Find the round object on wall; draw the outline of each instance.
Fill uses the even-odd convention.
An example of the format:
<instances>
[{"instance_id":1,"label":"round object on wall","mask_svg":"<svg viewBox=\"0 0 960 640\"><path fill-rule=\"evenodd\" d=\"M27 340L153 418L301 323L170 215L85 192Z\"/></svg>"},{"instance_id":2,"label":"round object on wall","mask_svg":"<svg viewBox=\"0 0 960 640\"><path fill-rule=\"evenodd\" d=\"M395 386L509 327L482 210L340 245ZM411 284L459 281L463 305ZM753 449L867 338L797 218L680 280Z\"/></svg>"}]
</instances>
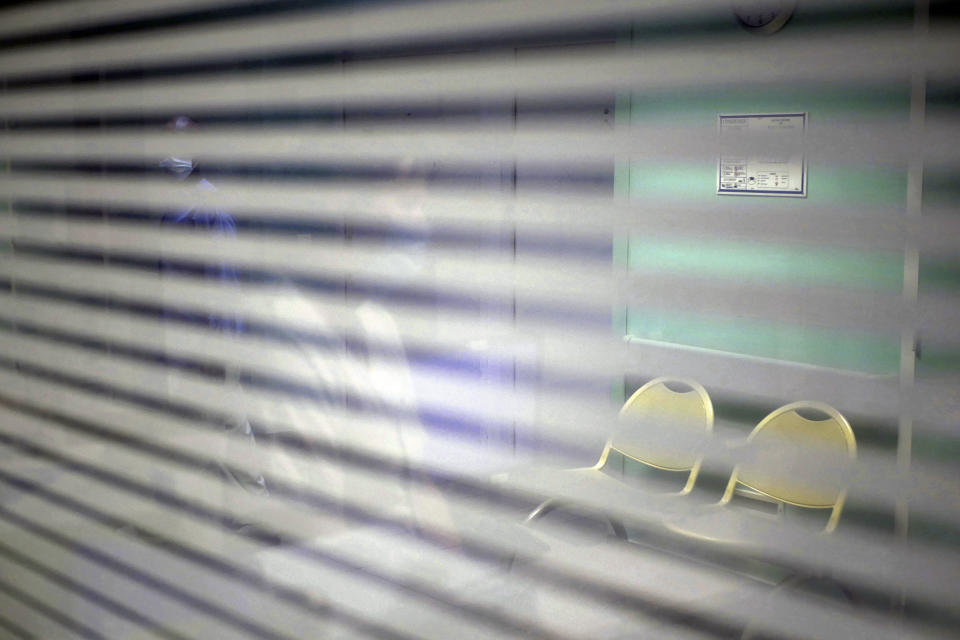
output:
<instances>
[{"instance_id":1,"label":"round object on wall","mask_svg":"<svg viewBox=\"0 0 960 640\"><path fill-rule=\"evenodd\" d=\"M771 34L780 30L789 20L793 14L796 4L796 0L734 0L732 7L735 14L741 25L750 32L758 34Z\"/></svg>"}]
</instances>

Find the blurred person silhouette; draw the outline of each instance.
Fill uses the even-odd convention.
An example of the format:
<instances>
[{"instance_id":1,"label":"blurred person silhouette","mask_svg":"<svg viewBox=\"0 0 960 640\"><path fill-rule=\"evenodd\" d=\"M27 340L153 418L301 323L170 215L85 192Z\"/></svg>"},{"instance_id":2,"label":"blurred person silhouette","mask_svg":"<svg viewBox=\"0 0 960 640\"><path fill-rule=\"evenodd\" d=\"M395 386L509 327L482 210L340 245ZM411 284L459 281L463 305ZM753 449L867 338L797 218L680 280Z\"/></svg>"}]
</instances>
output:
<instances>
[{"instance_id":1,"label":"blurred person silhouette","mask_svg":"<svg viewBox=\"0 0 960 640\"><path fill-rule=\"evenodd\" d=\"M376 258L343 279L343 298L329 300L288 278L271 301L279 326L293 316L298 326L308 329L301 335L289 333L284 338L296 345L298 362L291 362L291 367L308 373L312 387L321 391L312 403L273 403L261 413L275 412L276 419L269 421L285 430L270 434L276 439L294 442L316 442L328 453L307 464L302 458L274 455L272 461L278 472L299 478L307 487L322 487L347 506L360 502L371 504L397 521L402 527L419 534L430 529L422 525L428 508L444 519L446 508L428 479L411 470L403 477L379 484L374 501L350 470L328 454L343 449L371 452L412 470L421 466L427 434L419 417L418 404L400 328L379 295L371 295L373 289L391 299L402 297L424 272L425 227L420 203L425 189L423 179L409 163L400 164L385 193L374 202L375 218L362 225L348 224L317 239L317 251L322 251L325 242L343 243L346 248L362 242L375 250ZM352 528L337 515L327 531L317 531L317 535L332 534ZM331 325L331 315L338 317L337 326Z\"/></svg>"},{"instance_id":2,"label":"blurred person silhouette","mask_svg":"<svg viewBox=\"0 0 960 640\"><path fill-rule=\"evenodd\" d=\"M437 432L427 423L415 379L415 364L407 358L407 336L422 336L440 306L432 292L427 245L431 237L423 208L430 177L428 169L404 160L392 167L393 177L358 196L354 190L338 204L347 212L363 209L372 215L346 221L339 235L325 240L370 251L371 260L354 263L339 295L319 294L289 279L272 301L278 324L291 317L310 334L337 338L320 345L298 338L297 369L307 366L314 385L325 390L323 403L272 403L276 423L289 430L273 437L294 441L300 438L322 444L328 453L314 458L272 455L267 483L274 474L297 478L307 487L317 487L338 498L345 516L304 532L303 545L318 548L335 557L346 556L374 572L411 571L440 588L466 592L501 603L504 599L523 600L508 577L515 551L543 548L514 523L495 519L467 506L469 501L449 499L429 445ZM263 551L258 557L266 576L280 576L318 595L363 602L367 613L392 620L412 615L401 598L379 595L372 601L353 579L339 581L310 565L297 550L283 547ZM464 571L462 541L467 534L511 548L499 561L485 560ZM383 467L360 472L347 461L339 464L328 455L330 451L361 452L384 459ZM356 506L386 518L392 525L357 518ZM407 309L421 321L409 327L399 308ZM439 555L420 554L423 541ZM323 241L316 243L316 251L323 251ZM327 637L342 637L331 631Z\"/></svg>"},{"instance_id":3,"label":"blurred person silhouette","mask_svg":"<svg viewBox=\"0 0 960 640\"><path fill-rule=\"evenodd\" d=\"M447 571L446 567L419 567L420 558L404 556L403 546L395 543L401 532L453 551L459 547L462 530L518 545L524 535L459 508L456 514L430 470L427 447L430 435L424 424L403 337L405 332L387 306L411 304L426 318L437 310L429 290L429 269L425 255L429 231L423 210L429 172L402 160L373 199L365 192L366 210L375 212L362 223L319 226L299 239L317 253L337 244L370 248L375 258L355 266L338 286L313 284L328 277L306 262L286 264L272 271L268 282L243 283L243 271L231 263L204 261L201 277L213 284L239 288L240 307L228 313L210 314L204 323L212 330L242 341L268 339L271 362L240 363L226 378L237 399L235 413L224 423L223 451L208 454L225 482L222 505L233 515L229 526L241 534L265 527L285 532L284 539L258 553L254 563L267 579L298 582L322 596L339 587L319 579L320 573L296 551L299 546L362 549L374 569L384 562L411 563L424 571ZM160 166L173 179L192 185L197 203L166 215L162 223L229 237L237 234L238 222L217 203L217 188L204 176L202 159L179 152L161 160ZM324 510L304 509L294 523L275 520L270 487L282 480L286 498L299 489L308 503L313 492L324 496ZM252 447L257 465L242 470L225 462L232 447ZM383 468L361 473L347 459L354 451L383 460ZM173 136L188 136L200 126L188 117L177 117L167 125ZM173 259L161 263L162 275L177 277L181 266ZM239 508L238 489L264 511ZM365 510L394 524L387 527L358 517ZM351 190L340 205L349 213L357 192ZM171 382L171 395L193 391Z\"/></svg>"},{"instance_id":4,"label":"blurred person silhouette","mask_svg":"<svg viewBox=\"0 0 960 640\"><path fill-rule=\"evenodd\" d=\"M317 489L333 499L326 518L313 518L313 526L298 530L303 539L346 530L342 507L356 502L350 495L368 490L346 480L348 473L338 456L344 446L382 454L386 459L403 464L419 459L425 437L418 419L415 398L399 332L390 313L375 300L353 295L346 279L340 286L350 300L345 309L335 309L343 300L328 300L296 276L312 273L307 265L291 264L280 269L255 304L268 306L208 314L205 323L212 331L246 340L245 312L268 318L273 340L286 346L275 350L270 363L245 362L225 375L238 399L237 408L226 420L222 451L211 452L213 464L228 484L264 498L269 496L268 478L274 475L306 490ZM391 275L393 286L415 281L422 264L422 232L408 233L411 226L422 231L422 214L417 201L424 189L411 179L411 166L402 165L389 195L377 203L382 217L376 221L383 249L366 274ZM173 153L159 161L159 166L171 179L185 183L196 196L188 206L162 216L162 224L189 228L201 233L231 237L237 235L237 221L219 204L214 184L204 175L203 164L185 146L171 145ZM424 499L420 484L410 476L376 492L378 506L409 528L419 530L416 513ZM242 270L229 262L204 260L199 274L197 266L173 259L161 259L160 270L164 277L199 276L212 285L239 286ZM230 526L236 530L254 529L259 516L232 503L232 490L225 488L222 503L231 514ZM256 448L257 468L239 469L225 462L229 450L242 444ZM167 132L179 138L191 135L201 126L189 116L179 116L166 123ZM281 387L301 389L291 397L258 386L261 371L282 372L274 381ZM347 242L343 225L335 230L320 231L310 238L321 252L328 242ZM174 397L193 392L172 372L169 389ZM331 312L341 318L335 327L328 322ZM177 351L189 350L189 344L170 345Z\"/></svg>"},{"instance_id":5,"label":"blurred person silhouette","mask_svg":"<svg viewBox=\"0 0 960 640\"><path fill-rule=\"evenodd\" d=\"M160 159L159 166L171 179L192 185L193 198L188 206L165 214L161 219L161 224L188 227L200 233L235 236L237 227L234 218L222 208L212 196L218 190L203 174L197 159L186 151ZM227 483L257 495L267 495L266 481L258 469L238 469L233 465L224 464L222 452L214 452L210 464ZM220 283L234 286L239 282L238 271L232 263L204 261L201 277L209 284ZM238 437L229 439L233 442L244 441L248 447L256 447L256 436L246 415L240 411L224 419L223 429L229 434ZM215 331L234 336L243 332L243 320L234 313L210 313L206 319L207 326ZM198 122L182 114L165 123L167 132L178 139L190 135L198 129ZM176 260L161 259L159 267L162 276L197 275L195 270ZM239 530L249 526L248 518L233 517L228 521L231 528ZM228 384L237 384L235 372L228 369L226 373ZM176 376L171 379L172 392L177 390ZM171 316L165 303L165 316ZM189 345L173 345L181 348Z\"/></svg>"},{"instance_id":6,"label":"blurred person silhouette","mask_svg":"<svg viewBox=\"0 0 960 640\"><path fill-rule=\"evenodd\" d=\"M196 159L190 157L188 153L164 157L158 165L174 180L193 183L196 196L193 203L186 207L163 216L162 223L186 226L219 234L232 236L236 234L236 224L233 218L215 202L205 196L217 191L213 184L204 177ZM237 282L237 270L231 265L222 263L213 265L205 264L203 276L207 278L218 279L225 282ZM211 314L208 319L209 325L214 328L233 333L242 332L242 321L237 317ZM178 136L188 135L199 128L197 122L185 116L179 116L169 121L166 126L168 131ZM172 273L177 271L177 267L164 263L161 268L164 272Z\"/></svg>"}]
</instances>

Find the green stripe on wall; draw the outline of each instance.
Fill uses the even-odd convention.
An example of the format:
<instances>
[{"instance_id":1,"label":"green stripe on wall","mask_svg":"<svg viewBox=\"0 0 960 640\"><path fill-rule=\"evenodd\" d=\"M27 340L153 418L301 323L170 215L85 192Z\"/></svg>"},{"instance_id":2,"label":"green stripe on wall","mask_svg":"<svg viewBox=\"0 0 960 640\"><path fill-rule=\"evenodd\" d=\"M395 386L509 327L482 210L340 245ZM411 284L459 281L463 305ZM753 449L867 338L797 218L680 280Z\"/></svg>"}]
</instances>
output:
<instances>
[{"instance_id":1,"label":"green stripe on wall","mask_svg":"<svg viewBox=\"0 0 960 640\"><path fill-rule=\"evenodd\" d=\"M881 375L896 374L899 368L900 346L898 337L851 331L831 330L818 327L766 323L738 318L724 317L668 311L631 308L628 321L628 333L638 338L755 356Z\"/></svg>"},{"instance_id":2,"label":"green stripe on wall","mask_svg":"<svg viewBox=\"0 0 960 640\"><path fill-rule=\"evenodd\" d=\"M659 91L637 91L633 93L631 115L634 122L663 118L687 121L713 121L719 113L775 113L805 111L811 112L811 124L815 124L818 118L854 115L873 118L905 115L909 114L910 96L909 84L906 80L902 85L879 87L866 85L854 87L804 86L785 87L781 85L770 87L757 86L721 87Z\"/></svg>"},{"instance_id":3,"label":"green stripe on wall","mask_svg":"<svg viewBox=\"0 0 960 640\"><path fill-rule=\"evenodd\" d=\"M899 253L862 251L742 242L722 242L718 241L650 239L635 235L630 242L630 269L652 274L667 273L708 278L743 279L796 286L833 285L895 292L901 290L903 279L903 256Z\"/></svg>"},{"instance_id":4,"label":"green stripe on wall","mask_svg":"<svg viewBox=\"0 0 960 640\"><path fill-rule=\"evenodd\" d=\"M738 199L744 212L764 208L770 210L771 215L802 215L805 209L818 206L849 206L880 205L886 209L905 207L907 173L904 168L881 166L822 166L814 162L807 162L807 198L768 198L744 196L717 196L717 166L715 162L697 163L661 162L654 165L636 162L631 165L630 192L632 198L649 202L718 199Z\"/></svg>"},{"instance_id":5,"label":"green stripe on wall","mask_svg":"<svg viewBox=\"0 0 960 640\"><path fill-rule=\"evenodd\" d=\"M960 290L960 262L951 259L921 258L919 269L919 286L921 291L950 291L955 292Z\"/></svg>"}]
</instances>

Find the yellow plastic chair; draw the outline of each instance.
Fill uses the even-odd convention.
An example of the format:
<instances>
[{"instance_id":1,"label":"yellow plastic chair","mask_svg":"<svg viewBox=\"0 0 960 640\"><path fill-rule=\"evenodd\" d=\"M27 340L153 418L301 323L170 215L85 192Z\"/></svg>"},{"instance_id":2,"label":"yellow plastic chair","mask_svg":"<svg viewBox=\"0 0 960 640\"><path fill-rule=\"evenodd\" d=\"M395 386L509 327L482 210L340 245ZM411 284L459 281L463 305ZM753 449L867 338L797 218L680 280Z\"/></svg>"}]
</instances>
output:
<instances>
[{"instance_id":1,"label":"yellow plastic chair","mask_svg":"<svg viewBox=\"0 0 960 640\"><path fill-rule=\"evenodd\" d=\"M598 463L591 468L599 471L607 464L610 453L614 451L629 459L657 469L676 472L689 471L689 476L680 494L686 494L693 488L702 462L698 444L712 432L714 416L712 403L705 389L696 381L662 377L653 380L639 388L625 403L620 412L621 427L608 441Z\"/></svg>"},{"instance_id":2,"label":"yellow plastic chair","mask_svg":"<svg viewBox=\"0 0 960 640\"><path fill-rule=\"evenodd\" d=\"M847 473L856 456L856 444L853 432L847 420L831 406L813 401L800 401L783 406L765 417L749 435L744 453L747 459L734 468L720 504L728 504L736 495L771 500L779 504L810 509L832 509L824 531L829 532L836 528L846 498ZM812 419L809 414L817 414L822 419Z\"/></svg>"},{"instance_id":3,"label":"yellow plastic chair","mask_svg":"<svg viewBox=\"0 0 960 640\"><path fill-rule=\"evenodd\" d=\"M782 511L782 505L832 511L822 533L830 533L837 527L844 505L848 483L847 472L857 457L855 437L847 420L835 408L822 403L801 401L786 405L774 411L761 421L748 437L747 446L753 449L754 461L739 464L733 471L720 504L728 504L736 495L773 500ZM769 602L795 597L803 589L822 596L826 588L833 601L855 607L856 599L849 589L829 575L808 575L792 573L769 594ZM758 632L751 620L741 635L741 640L752 640L767 636ZM822 418L816 421L809 417L812 412Z\"/></svg>"},{"instance_id":4,"label":"yellow plastic chair","mask_svg":"<svg viewBox=\"0 0 960 640\"><path fill-rule=\"evenodd\" d=\"M617 482L603 471L613 452L633 461L661 470L676 472L689 472L685 485L676 495L683 495L690 492L694 486L702 460L699 444L712 432L714 415L712 403L705 389L695 381L675 378L659 377L643 385L626 401L620 412L620 425L616 432L609 438L597 463L589 467L572 469L565 473L575 474L601 482ZM528 521L537 520L564 503L563 499L552 498L539 505L528 517ZM614 533L619 537L626 537L623 525L611 520Z\"/></svg>"}]
</instances>

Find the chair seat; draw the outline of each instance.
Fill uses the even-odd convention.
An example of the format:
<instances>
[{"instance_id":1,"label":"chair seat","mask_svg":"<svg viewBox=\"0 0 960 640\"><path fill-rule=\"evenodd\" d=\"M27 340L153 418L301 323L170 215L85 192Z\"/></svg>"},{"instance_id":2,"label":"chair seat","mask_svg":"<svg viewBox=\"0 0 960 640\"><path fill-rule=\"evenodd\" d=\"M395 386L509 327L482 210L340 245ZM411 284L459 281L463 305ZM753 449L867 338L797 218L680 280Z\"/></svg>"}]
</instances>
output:
<instances>
[{"instance_id":1,"label":"chair seat","mask_svg":"<svg viewBox=\"0 0 960 640\"><path fill-rule=\"evenodd\" d=\"M670 507L676 495L662 491L653 491L648 485L641 483L629 484L593 467L576 469L530 469L500 477L496 483L508 491L521 491L558 502L578 505L598 510L608 511L612 514L640 514L652 507ZM659 489L658 484L652 487Z\"/></svg>"},{"instance_id":2,"label":"chair seat","mask_svg":"<svg viewBox=\"0 0 960 640\"><path fill-rule=\"evenodd\" d=\"M657 593L650 610L572 597L570 592L544 581L534 586L538 617L546 619L564 618L570 628L590 629L593 636L613 638L671 637L678 632L672 614L660 615L663 608L698 610L706 607L715 611L753 601L775 581L757 580L743 571L714 570L695 557L680 557L653 547L614 539L597 531L572 534L566 529L570 519L564 517L565 508L559 507L542 518L527 525L550 550L534 560L537 565L551 567L634 593Z\"/></svg>"},{"instance_id":3,"label":"chair seat","mask_svg":"<svg viewBox=\"0 0 960 640\"><path fill-rule=\"evenodd\" d=\"M557 495L557 490L563 490L570 493L578 494L585 487L601 490L605 488L615 488L622 483L609 475L593 467L589 467L573 469L561 469L544 467L527 469L507 474L503 474L496 479L498 484L510 489L517 489L545 495Z\"/></svg>"},{"instance_id":4,"label":"chair seat","mask_svg":"<svg viewBox=\"0 0 960 640\"><path fill-rule=\"evenodd\" d=\"M728 569L742 575L749 576L756 581L776 584L796 571L787 564L758 560L751 553L769 547L770 543L787 544L794 548L809 549L812 553L822 542L823 522L830 514L821 514L823 518L804 522L795 518L771 515L745 508L726 505L711 505L692 513L667 520L661 525L673 540L670 544L675 552Z\"/></svg>"}]
</instances>

